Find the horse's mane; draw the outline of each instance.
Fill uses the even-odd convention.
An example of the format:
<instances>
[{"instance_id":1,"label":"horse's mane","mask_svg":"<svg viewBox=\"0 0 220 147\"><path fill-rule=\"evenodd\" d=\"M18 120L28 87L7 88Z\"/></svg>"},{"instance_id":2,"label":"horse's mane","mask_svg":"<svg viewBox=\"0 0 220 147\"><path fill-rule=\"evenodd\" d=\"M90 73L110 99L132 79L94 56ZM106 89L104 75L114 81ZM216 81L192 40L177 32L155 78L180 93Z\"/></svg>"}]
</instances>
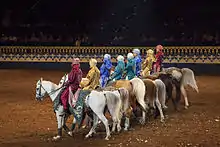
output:
<instances>
[{"instance_id":1,"label":"horse's mane","mask_svg":"<svg viewBox=\"0 0 220 147\"><path fill-rule=\"evenodd\" d=\"M106 84L106 88L107 87L111 86L114 87L114 86L116 82L117 81L110 81Z\"/></svg>"},{"instance_id":2,"label":"horse's mane","mask_svg":"<svg viewBox=\"0 0 220 147\"><path fill-rule=\"evenodd\" d=\"M148 76L144 76L143 79L149 79L154 80L158 79L158 76L150 75L146 75Z\"/></svg>"},{"instance_id":3,"label":"horse's mane","mask_svg":"<svg viewBox=\"0 0 220 147\"><path fill-rule=\"evenodd\" d=\"M97 91L101 91L99 92L106 91L113 91L118 90L118 89L112 86L108 86L103 88L100 87L95 90Z\"/></svg>"},{"instance_id":4,"label":"horse's mane","mask_svg":"<svg viewBox=\"0 0 220 147\"><path fill-rule=\"evenodd\" d=\"M44 80L41 82L45 82L49 83L55 87L56 87L60 86L50 81Z\"/></svg>"}]
</instances>

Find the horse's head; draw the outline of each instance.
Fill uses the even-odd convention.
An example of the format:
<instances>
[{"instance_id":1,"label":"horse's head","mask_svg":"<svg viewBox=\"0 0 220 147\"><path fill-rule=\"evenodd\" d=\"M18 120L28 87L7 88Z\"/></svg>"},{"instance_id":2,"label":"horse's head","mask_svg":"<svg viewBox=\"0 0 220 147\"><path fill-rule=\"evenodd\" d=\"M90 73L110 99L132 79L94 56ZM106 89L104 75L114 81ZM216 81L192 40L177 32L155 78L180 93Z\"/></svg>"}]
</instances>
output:
<instances>
[{"instance_id":1,"label":"horse's head","mask_svg":"<svg viewBox=\"0 0 220 147\"><path fill-rule=\"evenodd\" d=\"M61 79L58 86L61 87L59 86L63 86L64 83L67 82L68 78L68 74L65 74Z\"/></svg>"},{"instance_id":2,"label":"horse's head","mask_svg":"<svg viewBox=\"0 0 220 147\"><path fill-rule=\"evenodd\" d=\"M41 101L42 101L44 96L45 96L46 92L42 85L43 78L42 80L42 78L37 82L36 87L36 100Z\"/></svg>"}]
</instances>

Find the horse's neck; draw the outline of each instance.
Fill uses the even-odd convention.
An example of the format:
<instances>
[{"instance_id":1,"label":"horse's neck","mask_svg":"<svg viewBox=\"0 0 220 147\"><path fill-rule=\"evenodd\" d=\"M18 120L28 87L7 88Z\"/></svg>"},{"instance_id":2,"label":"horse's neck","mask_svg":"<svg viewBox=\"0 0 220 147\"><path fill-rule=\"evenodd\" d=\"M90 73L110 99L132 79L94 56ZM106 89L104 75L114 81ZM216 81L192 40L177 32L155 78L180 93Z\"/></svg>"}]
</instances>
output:
<instances>
[{"instance_id":1,"label":"horse's neck","mask_svg":"<svg viewBox=\"0 0 220 147\"><path fill-rule=\"evenodd\" d=\"M61 88L55 84L49 81L45 81L43 82L42 83L42 87L43 85L46 91L49 95L49 96L53 102L59 93L60 93L61 89ZM59 90L56 89L60 88Z\"/></svg>"},{"instance_id":2,"label":"horse's neck","mask_svg":"<svg viewBox=\"0 0 220 147\"><path fill-rule=\"evenodd\" d=\"M67 74L63 76L59 83L58 87L63 86L64 83L67 82L68 78L68 74Z\"/></svg>"}]
</instances>

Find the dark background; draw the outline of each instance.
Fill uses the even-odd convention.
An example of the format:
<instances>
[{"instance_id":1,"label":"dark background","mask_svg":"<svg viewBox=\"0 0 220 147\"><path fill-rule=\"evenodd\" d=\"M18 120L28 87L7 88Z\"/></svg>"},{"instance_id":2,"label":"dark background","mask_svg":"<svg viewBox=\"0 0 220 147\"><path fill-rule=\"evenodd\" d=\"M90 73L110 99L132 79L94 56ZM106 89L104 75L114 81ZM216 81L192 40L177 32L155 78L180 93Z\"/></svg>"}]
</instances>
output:
<instances>
[{"instance_id":1,"label":"dark background","mask_svg":"<svg viewBox=\"0 0 220 147\"><path fill-rule=\"evenodd\" d=\"M0 7L1 13L1 32L3 37L15 36L18 41L10 41L2 39L1 44L8 44L8 41L12 45L19 43L47 42L47 45L53 44L57 42L62 45L73 45L77 38L86 40L84 45L101 45L144 46L155 45L159 43L166 45L219 45L219 28L220 22L219 18L220 11L218 1L203 1L195 0L191 1L177 0L15 0L6 0L8 1L3 1ZM41 41L30 41L31 35L41 39L43 33L47 37L47 40L37 39ZM52 41L53 39L60 37L59 41Z\"/></svg>"}]
</instances>

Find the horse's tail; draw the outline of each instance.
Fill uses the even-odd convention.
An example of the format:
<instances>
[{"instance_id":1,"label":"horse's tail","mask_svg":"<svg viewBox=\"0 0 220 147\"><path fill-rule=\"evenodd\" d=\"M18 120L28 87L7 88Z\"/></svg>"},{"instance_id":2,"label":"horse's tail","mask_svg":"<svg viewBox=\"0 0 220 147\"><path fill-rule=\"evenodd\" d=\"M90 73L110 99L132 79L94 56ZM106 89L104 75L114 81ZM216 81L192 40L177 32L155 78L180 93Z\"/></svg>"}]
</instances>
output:
<instances>
[{"instance_id":1,"label":"horse's tail","mask_svg":"<svg viewBox=\"0 0 220 147\"><path fill-rule=\"evenodd\" d=\"M112 121L119 121L121 112L120 109L121 111L122 102L120 97L120 93L118 93L118 94L113 91L106 91L104 94L104 95L106 99L106 103L111 115L112 115L112 119L115 119Z\"/></svg>"},{"instance_id":2,"label":"horse's tail","mask_svg":"<svg viewBox=\"0 0 220 147\"><path fill-rule=\"evenodd\" d=\"M122 112L124 113L128 110L130 106L129 101L129 93L127 89L123 88L119 88L119 91L121 96L122 104L121 109L122 107Z\"/></svg>"},{"instance_id":3,"label":"horse's tail","mask_svg":"<svg viewBox=\"0 0 220 147\"><path fill-rule=\"evenodd\" d=\"M136 97L137 100L140 105L145 112L147 107L147 106L144 99L145 99L145 85L143 81L141 79L137 78L132 78L134 79L130 80L130 84L131 83L133 88L132 89L133 92Z\"/></svg>"},{"instance_id":4,"label":"horse's tail","mask_svg":"<svg viewBox=\"0 0 220 147\"><path fill-rule=\"evenodd\" d=\"M181 81L181 85L184 86L188 85L194 89L195 89L198 94L199 92L199 91L194 75L194 73L191 69L187 68L182 68L181 70L183 74L182 80Z\"/></svg>"},{"instance_id":5,"label":"horse's tail","mask_svg":"<svg viewBox=\"0 0 220 147\"><path fill-rule=\"evenodd\" d=\"M165 104L166 100L166 87L164 83L161 81L163 80L157 79L156 78L155 82L157 89L157 91L160 97L159 98L160 101L163 108L167 107L166 106Z\"/></svg>"}]
</instances>

